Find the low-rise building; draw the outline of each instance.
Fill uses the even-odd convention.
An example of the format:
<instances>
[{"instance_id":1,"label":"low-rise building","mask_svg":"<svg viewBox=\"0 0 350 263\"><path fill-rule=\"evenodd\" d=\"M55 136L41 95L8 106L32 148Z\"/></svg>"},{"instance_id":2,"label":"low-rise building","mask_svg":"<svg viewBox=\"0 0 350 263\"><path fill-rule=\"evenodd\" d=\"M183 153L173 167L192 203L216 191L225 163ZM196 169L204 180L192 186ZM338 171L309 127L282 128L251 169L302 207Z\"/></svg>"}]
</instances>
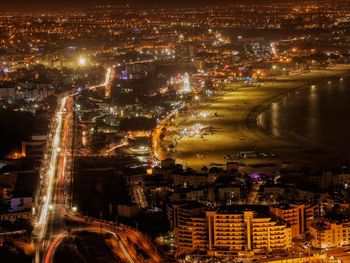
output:
<instances>
[{"instance_id":1,"label":"low-rise building","mask_svg":"<svg viewBox=\"0 0 350 263\"><path fill-rule=\"evenodd\" d=\"M327 219L320 219L312 224L310 228L310 233L312 237L312 246L318 248L325 248L340 247L344 245L350 245L350 222L348 221L339 222L326 220Z\"/></svg>"},{"instance_id":2,"label":"low-rise building","mask_svg":"<svg viewBox=\"0 0 350 263\"><path fill-rule=\"evenodd\" d=\"M15 222L15 221L20 219L25 220L30 220L32 216L32 209L28 209L19 211L4 213L0 214L0 221L6 221Z\"/></svg>"},{"instance_id":3,"label":"low-rise building","mask_svg":"<svg viewBox=\"0 0 350 263\"><path fill-rule=\"evenodd\" d=\"M195 173L191 174L173 174L172 176L174 185L181 185L185 187L192 186L198 187L199 186L207 185L214 182L216 178L215 175L211 176L207 174L198 174Z\"/></svg>"},{"instance_id":4,"label":"low-rise building","mask_svg":"<svg viewBox=\"0 0 350 263\"><path fill-rule=\"evenodd\" d=\"M350 210L350 203L348 198L338 198L327 196L323 198L321 204L321 214L323 215L328 213L337 208L343 211L342 212L342 213Z\"/></svg>"},{"instance_id":5,"label":"low-rise building","mask_svg":"<svg viewBox=\"0 0 350 263\"><path fill-rule=\"evenodd\" d=\"M124 180L126 185L130 187L135 186L142 186L142 188L144 184L144 180L145 174L124 174L123 177Z\"/></svg>"},{"instance_id":6,"label":"low-rise building","mask_svg":"<svg viewBox=\"0 0 350 263\"><path fill-rule=\"evenodd\" d=\"M225 201L227 202L232 201L239 200L239 199L241 195L241 188L238 186L222 186L217 188L217 199L220 201Z\"/></svg>"},{"instance_id":7,"label":"low-rise building","mask_svg":"<svg viewBox=\"0 0 350 263\"><path fill-rule=\"evenodd\" d=\"M282 220L291 226L293 238L299 238L303 236L305 232L309 227L316 217L317 218L320 214L319 204L301 203L296 204L285 204L275 205L270 207L270 212L279 219Z\"/></svg>"}]
</instances>

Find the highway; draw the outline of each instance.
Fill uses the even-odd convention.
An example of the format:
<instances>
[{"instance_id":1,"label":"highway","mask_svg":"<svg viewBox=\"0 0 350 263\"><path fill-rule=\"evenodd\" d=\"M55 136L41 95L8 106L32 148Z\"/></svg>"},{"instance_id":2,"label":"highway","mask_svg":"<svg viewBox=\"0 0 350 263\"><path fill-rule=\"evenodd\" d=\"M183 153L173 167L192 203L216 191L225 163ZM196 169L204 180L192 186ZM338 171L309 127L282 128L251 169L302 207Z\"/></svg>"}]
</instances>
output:
<instances>
[{"instance_id":1,"label":"highway","mask_svg":"<svg viewBox=\"0 0 350 263\"><path fill-rule=\"evenodd\" d=\"M143 238L139 238L141 234L135 230L129 229L127 230L133 238L129 240L125 238L125 228L113 226L109 223L102 222L96 219L88 219L72 212L72 208L67 201L69 197L65 196L64 189L66 184L70 183L70 172L72 160L71 151L72 147L73 115L73 106L74 98L79 93L73 92L69 94L65 94L58 98L58 105L52 122L50 131L48 135L47 148L44 155L44 159L40 171L40 176L41 180L36 199L36 219L34 223L33 237L36 249L34 262L52 262L56 249L67 235L64 224L66 218L81 224L78 229L72 231L91 231L102 230L111 234L115 240L115 246L113 250L118 253L119 257L130 263L138 262L136 252L128 247L131 241L143 248L148 248L144 251L153 259L152 262L160 262L160 258ZM101 87L109 88L105 91L107 95L115 71L110 67L107 68L104 80L101 84L87 87L90 91ZM125 144L114 146L113 148L118 148ZM108 152L100 155L107 155Z\"/></svg>"},{"instance_id":2,"label":"highway","mask_svg":"<svg viewBox=\"0 0 350 263\"><path fill-rule=\"evenodd\" d=\"M51 131L53 135L51 141L50 155L49 161L44 160L44 167L42 170L44 174L40 174L42 178L45 178L46 188L45 194L43 197L43 203L40 208L38 220L35 225L33 232L34 236L39 239L43 239L46 233L48 218L49 209L51 204L52 198L54 191L54 181L56 174L59 155L61 143L61 134L63 123L63 119L64 110L66 107L66 103L69 96L65 96L60 99L58 109L56 113L56 123L52 125L55 127Z\"/></svg>"},{"instance_id":3,"label":"highway","mask_svg":"<svg viewBox=\"0 0 350 263\"><path fill-rule=\"evenodd\" d=\"M49 146L46 155L50 157L43 161L40 177L45 181L45 187L38 196L43 198L43 201L38 212L38 220L35 225L34 230L34 235L38 240L43 239L46 233L49 211L53 206L52 202L53 196L56 192L55 185L55 181L56 175L60 174L60 178L64 178L66 166L66 159L70 152L68 145L70 133L69 124L68 124L72 114L72 98L79 93L73 93L59 98L58 108L55 114L56 120L51 124L52 128L49 134ZM104 83L97 85L91 86L87 89L91 90L99 87L103 87L110 84L112 68L108 67L106 73ZM63 147L64 151L61 151Z\"/></svg>"}]
</instances>

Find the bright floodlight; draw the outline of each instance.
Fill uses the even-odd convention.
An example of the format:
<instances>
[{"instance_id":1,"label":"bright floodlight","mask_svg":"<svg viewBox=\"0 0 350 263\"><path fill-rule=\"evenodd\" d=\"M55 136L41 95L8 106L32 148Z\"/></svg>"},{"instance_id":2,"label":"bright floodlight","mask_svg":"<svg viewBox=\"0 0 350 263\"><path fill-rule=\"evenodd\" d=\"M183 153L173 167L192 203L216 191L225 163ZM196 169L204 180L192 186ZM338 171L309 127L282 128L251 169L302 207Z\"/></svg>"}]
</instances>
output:
<instances>
[{"instance_id":1,"label":"bright floodlight","mask_svg":"<svg viewBox=\"0 0 350 263\"><path fill-rule=\"evenodd\" d=\"M84 65L86 64L86 59L82 57L80 57L79 60L79 64L83 66Z\"/></svg>"}]
</instances>

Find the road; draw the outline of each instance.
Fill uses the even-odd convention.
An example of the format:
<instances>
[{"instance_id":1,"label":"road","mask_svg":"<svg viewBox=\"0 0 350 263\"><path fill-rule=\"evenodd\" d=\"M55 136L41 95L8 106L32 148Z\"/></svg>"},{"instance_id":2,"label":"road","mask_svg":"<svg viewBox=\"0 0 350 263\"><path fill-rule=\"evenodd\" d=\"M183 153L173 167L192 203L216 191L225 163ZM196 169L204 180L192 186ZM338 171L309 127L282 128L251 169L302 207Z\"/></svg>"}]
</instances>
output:
<instances>
[{"instance_id":1,"label":"road","mask_svg":"<svg viewBox=\"0 0 350 263\"><path fill-rule=\"evenodd\" d=\"M73 93L61 95L58 99L58 106L54 116L48 136L47 144L41 169L40 170L40 185L36 199L36 212L37 216L34 222L33 236L36 248L35 262L50 262L52 255L62 239L65 237L66 233L64 229L64 220L65 216L73 217L74 219L79 221L77 216L72 216L69 208L65 201L64 187L67 181L71 180L70 175L72 156L71 156L73 121L73 98L79 93L71 92ZM106 69L105 80L101 84L87 87L89 90L109 86L112 79L112 67ZM124 244L119 239L117 243L126 258L130 257ZM134 262L132 259L128 262Z\"/></svg>"},{"instance_id":2,"label":"road","mask_svg":"<svg viewBox=\"0 0 350 263\"><path fill-rule=\"evenodd\" d=\"M128 262L137 262L137 253L129 248L129 244L132 240L127 240L124 235L126 230L133 238L134 244L146 249L145 253L149 255L153 260L152 262L160 262L160 258L148 242L135 230L118 227L111 228L111 224L94 219L88 219L73 213L74 208L69 206L69 191L65 191L65 186L69 185L70 181L72 158L72 132L74 127L73 116L73 107L74 97L79 94L74 92L61 96L58 101L58 105L48 138L47 148L42 166L40 175L41 181L37 196L37 218L33 232L36 248L35 262L51 262L55 251L67 234L64 223L66 218L84 225L74 231L84 230L91 231L99 230L108 231L115 238L115 243L114 251L118 253L119 257L124 259ZM102 87L110 86L113 76L113 71L110 66L106 71L104 83L88 87L89 91Z\"/></svg>"},{"instance_id":3,"label":"road","mask_svg":"<svg viewBox=\"0 0 350 263\"><path fill-rule=\"evenodd\" d=\"M134 260L135 255L130 251L125 246L121 239L120 234L116 234L116 231L112 231L108 228L90 227L82 227L73 230L69 233L67 232L63 232L56 236L55 238L48 248L43 261L45 263L50 263L54 261L54 256L57 249L59 247L66 237L72 234L75 235L82 231L86 231L94 233L105 233L109 234L113 237L112 248L114 252L119 258L123 260L123 262L134 263L135 259Z\"/></svg>"},{"instance_id":4,"label":"road","mask_svg":"<svg viewBox=\"0 0 350 263\"><path fill-rule=\"evenodd\" d=\"M70 153L70 147L68 147L70 132L70 126L72 115L72 98L79 93L73 92L73 93L64 95L58 98L58 106L55 114L55 119L51 125L51 129L49 133L47 146L43 163L40 172L41 184L42 186L37 196L38 199L39 209L37 209L38 219L33 230L33 234L38 240L42 240L45 237L47 229L49 210L52 210L53 195L60 189L55 186L55 180L58 175L61 182L64 181L65 172L66 170L67 158ZM90 91L99 87L103 87L110 84L112 72L112 67L107 68L104 82L98 85L87 87Z\"/></svg>"},{"instance_id":5,"label":"road","mask_svg":"<svg viewBox=\"0 0 350 263\"><path fill-rule=\"evenodd\" d=\"M112 72L112 67L108 67L105 74L105 78L104 82L97 85L89 86L88 88L89 90L93 90L97 88L109 86L110 83L113 77Z\"/></svg>"},{"instance_id":6,"label":"road","mask_svg":"<svg viewBox=\"0 0 350 263\"><path fill-rule=\"evenodd\" d=\"M172 118L178 113L178 109L175 109L169 113L157 126L154 130L152 136L152 151L153 155L152 157L153 165L155 166L160 164L160 161L165 160L168 156L169 153L167 151L164 147L165 147L162 142L161 138L162 130L167 127L170 120Z\"/></svg>"},{"instance_id":7,"label":"road","mask_svg":"<svg viewBox=\"0 0 350 263\"><path fill-rule=\"evenodd\" d=\"M64 119L64 112L69 96L64 96L59 100L58 109L56 113L55 112L56 119L52 126L54 127L51 131L49 137L49 144L51 141L51 147L47 151L47 155L51 156L45 159L43 163L42 174L39 176L45 180L46 190L44 189L43 203L40 206L38 221L36 222L35 227L33 231L34 236L39 239L43 239L46 233L47 227L49 210L51 206L52 197L55 191L54 187L54 183L55 177L57 173L57 167L62 139L61 135Z\"/></svg>"},{"instance_id":8,"label":"road","mask_svg":"<svg viewBox=\"0 0 350 263\"><path fill-rule=\"evenodd\" d=\"M73 220L80 225L70 230L70 234L74 235L84 231L96 233L105 233L109 234L113 237L112 248L116 255L125 262L132 263L140 262L134 247L139 247L149 256L150 260L149 262L155 262L153 263L161 262L161 259L155 249L143 234L132 228L125 226L118 225L115 223L97 219L80 216L72 213L67 213L66 218ZM69 234L67 231L61 231L52 239L44 255L43 263L48 263L52 262L57 249L64 240Z\"/></svg>"}]
</instances>

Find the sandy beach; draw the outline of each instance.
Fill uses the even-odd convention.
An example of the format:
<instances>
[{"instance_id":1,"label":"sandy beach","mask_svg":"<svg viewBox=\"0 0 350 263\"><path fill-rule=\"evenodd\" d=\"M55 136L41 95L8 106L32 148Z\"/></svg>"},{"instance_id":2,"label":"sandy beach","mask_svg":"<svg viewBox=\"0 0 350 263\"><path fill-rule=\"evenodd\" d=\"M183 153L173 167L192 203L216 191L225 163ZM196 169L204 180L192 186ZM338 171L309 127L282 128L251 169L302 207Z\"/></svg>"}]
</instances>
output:
<instances>
[{"instance_id":1,"label":"sandy beach","mask_svg":"<svg viewBox=\"0 0 350 263\"><path fill-rule=\"evenodd\" d=\"M211 105L199 105L194 112L205 112L210 117L204 118L198 117L194 118L187 114L177 117L175 124L180 130L198 123L213 127L213 135L185 137L177 141L176 150L176 162L197 169L214 163L225 164L226 160L224 158L226 154L243 150L255 150L259 152L266 152L276 154L276 157L270 157L255 159L244 159L245 164L260 163L272 163L279 164L283 161L291 161L295 166L327 164L329 163L342 165L347 161L335 153L322 149L315 144L286 141L272 136L266 133L258 126L257 119L261 112L275 102L287 95L319 82L339 77L350 72L350 65L336 65L323 70L313 70L307 73L299 74L292 74L288 76L281 76L269 81L262 82L260 87L246 87L241 84L227 84L223 93L217 96Z\"/></svg>"}]
</instances>

